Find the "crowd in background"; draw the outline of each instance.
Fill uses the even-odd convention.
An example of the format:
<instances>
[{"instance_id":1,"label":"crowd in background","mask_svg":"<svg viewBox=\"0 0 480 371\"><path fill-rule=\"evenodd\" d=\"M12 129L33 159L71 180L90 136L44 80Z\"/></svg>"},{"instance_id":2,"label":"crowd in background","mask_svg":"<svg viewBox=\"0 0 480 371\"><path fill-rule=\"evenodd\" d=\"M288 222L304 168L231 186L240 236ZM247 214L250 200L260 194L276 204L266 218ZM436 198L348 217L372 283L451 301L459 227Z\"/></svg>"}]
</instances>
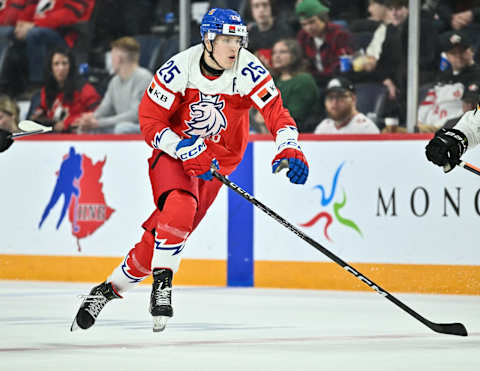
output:
<instances>
[{"instance_id":1,"label":"crowd in background","mask_svg":"<svg viewBox=\"0 0 480 371\"><path fill-rule=\"evenodd\" d=\"M20 114L15 101L28 101L26 116L53 127L55 132L97 133L139 133L137 113L138 104L156 69L178 52L179 30L179 0L3 0L0 7L0 127L16 131L14 123L3 124L2 116L19 118ZM247 24L249 32L248 50L257 55L270 71L281 94L286 107L297 123L300 132L330 133L358 133L405 132L407 72L409 0L226 0L192 1L191 44L200 43L199 21L209 7L224 7L238 10ZM464 111L474 108L479 99L480 69L478 62L480 19L480 0L421 0L419 65L420 81L417 132L433 132L444 126L453 126ZM266 133L263 117L253 108L250 117L252 133Z\"/></svg>"}]
</instances>

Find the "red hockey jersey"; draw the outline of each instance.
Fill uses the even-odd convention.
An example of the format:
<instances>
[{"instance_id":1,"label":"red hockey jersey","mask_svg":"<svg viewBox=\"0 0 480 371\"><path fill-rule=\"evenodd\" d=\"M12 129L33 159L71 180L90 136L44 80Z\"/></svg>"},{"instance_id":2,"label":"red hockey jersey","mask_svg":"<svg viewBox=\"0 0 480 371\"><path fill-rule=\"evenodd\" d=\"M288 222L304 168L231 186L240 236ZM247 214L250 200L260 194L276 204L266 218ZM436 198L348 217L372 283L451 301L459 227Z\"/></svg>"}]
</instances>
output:
<instances>
[{"instance_id":1,"label":"red hockey jersey","mask_svg":"<svg viewBox=\"0 0 480 371\"><path fill-rule=\"evenodd\" d=\"M28 0L4 0L0 2L0 26L15 26L16 23L26 9Z\"/></svg>"},{"instance_id":2,"label":"red hockey jersey","mask_svg":"<svg viewBox=\"0 0 480 371\"><path fill-rule=\"evenodd\" d=\"M79 23L89 21L95 5L95 0L27 0L27 6L20 16L20 20L32 22L38 27L43 27L58 30L64 35L65 40L70 47L72 47L77 37L77 33L68 27Z\"/></svg>"},{"instance_id":3,"label":"red hockey jersey","mask_svg":"<svg viewBox=\"0 0 480 371\"><path fill-rule=\"evenodd\" d=\"M296 133L296 124L283 105L280 94L267 70L253 54L242 48L233 69L226 70L215 80L208 79L200 71L200 61L204 45L199 44L184 51L173 57L158 69L139 106L139 118L141 130L147 143L154 148L162 150L175 157L175 148L180 139L196 135L203 137L207 145L219 162L221 174L230 174L240 162L248 142L249 130L249 110L253 105L261 112L265 119L266 126L275 137L279 129L289 127Z\"/></svg>"},{"instance_id":4,"label":"red hockey jersey","mask_svg":"<svg viewBox=\"0 0 480 371\"><path fill-rule=\"evenodd\" d=\"M101 98L94 87L86 82L80 90L75 91L73 100L68 103L64 101L64 96L63 92L59 93L50 107L47 107L45 87L41 89L41 99L40 104L34 114L38 114L46 116L50 120L57 122L64 120L64 127L66 131L74 121L83 113L94 111L97 106L99 105Z\"/></svg>"}]
</instances>

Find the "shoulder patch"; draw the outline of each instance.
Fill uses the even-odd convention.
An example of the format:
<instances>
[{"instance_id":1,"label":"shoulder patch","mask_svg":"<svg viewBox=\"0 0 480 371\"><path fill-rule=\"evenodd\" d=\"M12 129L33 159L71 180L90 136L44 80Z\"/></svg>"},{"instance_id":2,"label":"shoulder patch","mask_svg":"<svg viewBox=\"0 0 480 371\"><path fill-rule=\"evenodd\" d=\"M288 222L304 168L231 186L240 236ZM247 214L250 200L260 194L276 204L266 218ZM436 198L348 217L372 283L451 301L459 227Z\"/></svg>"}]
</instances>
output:
<instances>
[{"instance_id":1,"label":"shoulder patch","mask_svg":"<svg viewBox=\"0 0 480 371\"><path fill-rule=\"evenodd\" d=\"M264 107L275 97L278 95L278 91L272 79L259 89L252 95L252 99L258 107L262 109Z\"/></svg>"},{"instance_id":2,"label":"shoulder patch","mask_svg":"<svg viewBox=\"0 0 480 371\"><path fill-rule=\"evenodd\" d=\"M168 110L170 109L175 99L175 95L169 92L156 83L155 79L152 79L152 81L147 89L147 93L150 98L156 103L164 108Z\"/></svg>"}]
</instances>

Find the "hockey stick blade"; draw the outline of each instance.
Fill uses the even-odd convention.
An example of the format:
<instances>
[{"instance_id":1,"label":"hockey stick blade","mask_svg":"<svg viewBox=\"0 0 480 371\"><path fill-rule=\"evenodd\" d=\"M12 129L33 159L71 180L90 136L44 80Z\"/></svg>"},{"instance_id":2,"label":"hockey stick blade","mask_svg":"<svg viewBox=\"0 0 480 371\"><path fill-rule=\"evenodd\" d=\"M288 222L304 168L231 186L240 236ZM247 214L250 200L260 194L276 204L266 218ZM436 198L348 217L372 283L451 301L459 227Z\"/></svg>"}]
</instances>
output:
<instances>
[{"instance_id":1,"label":"hockey stick blade","mask_svg":"<svg viewBox=\"0 0 480 371\"><path fill-rule=\"evenodd\" d=\"M46 126L30 120L22 120L24 121L20 121L18 125L20 129L21 130L25 132L30 132L37 131L41 130L41 132L47 132L52 131L52 127Z\"/></svg>"},{"instance_id":2,"label":"hockey stick blade","mask_svg":"<svg viewBox=\"0 0 480 371\"><path fill-rule=\"evenodd\" d=\"M212 168L211 171L213 176L228 187L265 213L274 219L316 249L328 257L362 282L400 308L425 325L435 332L452 335L465 336L469 336L464 325L460 323L444 324L440 324L432 322L425 318L402 302L387 291L359 272L350 265L317 242L279 215L259 201L254 197L224 176Z\"/></svg>"},{"instance_id":3,"label":"hockey stick blade","mask_svg":"<svg viewBox=\"0 0 480 371\"><path fill-rule=\"evenodd\" d=\"M443 324L439 324L428 321L430 322L430 326L429 327L433 330L439 333L455 335L462 336L468 336L468 333L466 328L463 324L459 323Z\"/></svg>"}]
</instances>

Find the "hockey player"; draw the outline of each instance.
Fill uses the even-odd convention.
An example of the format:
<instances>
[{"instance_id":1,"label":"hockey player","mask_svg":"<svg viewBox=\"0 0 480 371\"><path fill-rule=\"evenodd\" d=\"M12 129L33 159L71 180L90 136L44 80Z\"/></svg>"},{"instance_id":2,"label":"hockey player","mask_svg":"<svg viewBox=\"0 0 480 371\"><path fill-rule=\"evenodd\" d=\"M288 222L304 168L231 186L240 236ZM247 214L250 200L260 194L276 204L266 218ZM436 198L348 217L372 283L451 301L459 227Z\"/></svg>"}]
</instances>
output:
<instances>
[{"instance_id":1,"label":"hockey player","mask_svg":"<svg viewBox=\"0 0 480 371\"><path fill-rule=\"evenodd\" d=\"M426 156L428 160L439 166L443 166L446 172L451 171L455 166L459 164L461 157L468 148L472 148L480 143L480 114L478 111L480 108L480 102L475 110L467 111L453 128L448 129L444 128L436 132L435 137L426 145Z\"/></svg>"},{"instance_id":2,"label":"hockey player","mask_svg":"<svg viewBox=\"0 0 480 371\"><path fill-rule=\"evenodd\" d=\"M294 121L284 107L279 93L269 73L255 56L246 50L247 30L238 12L227 9L213 8L204 15L200 29L203 42L174 56L159 69L147 89L139 107L139 117L141 130L147 144L154 149L149 162L149 172L156 209L142 226L145 230L141 240L127 255L125 259L103 283L93 288L82 304L72 325L72 330L78 328L87 329L93 325L99 313L108 301L117 298L153 273L150 310L154 323L154 332L163 330L168 319L173 316L171 301L172 278L179 266L181 254L186 240L202 219L218 193L222 183L213 177L210 169L214 167L224 175L230 174L240 162L247 144L249 132L248 113L252 105L264 115L266 125L275 139L277 153L272 162L272 172L277 172L286 164L289 169L286 174L292 183L305 184L308 174L308 164L297 142L298 132Z\"/></svg>"}]
</instances>

